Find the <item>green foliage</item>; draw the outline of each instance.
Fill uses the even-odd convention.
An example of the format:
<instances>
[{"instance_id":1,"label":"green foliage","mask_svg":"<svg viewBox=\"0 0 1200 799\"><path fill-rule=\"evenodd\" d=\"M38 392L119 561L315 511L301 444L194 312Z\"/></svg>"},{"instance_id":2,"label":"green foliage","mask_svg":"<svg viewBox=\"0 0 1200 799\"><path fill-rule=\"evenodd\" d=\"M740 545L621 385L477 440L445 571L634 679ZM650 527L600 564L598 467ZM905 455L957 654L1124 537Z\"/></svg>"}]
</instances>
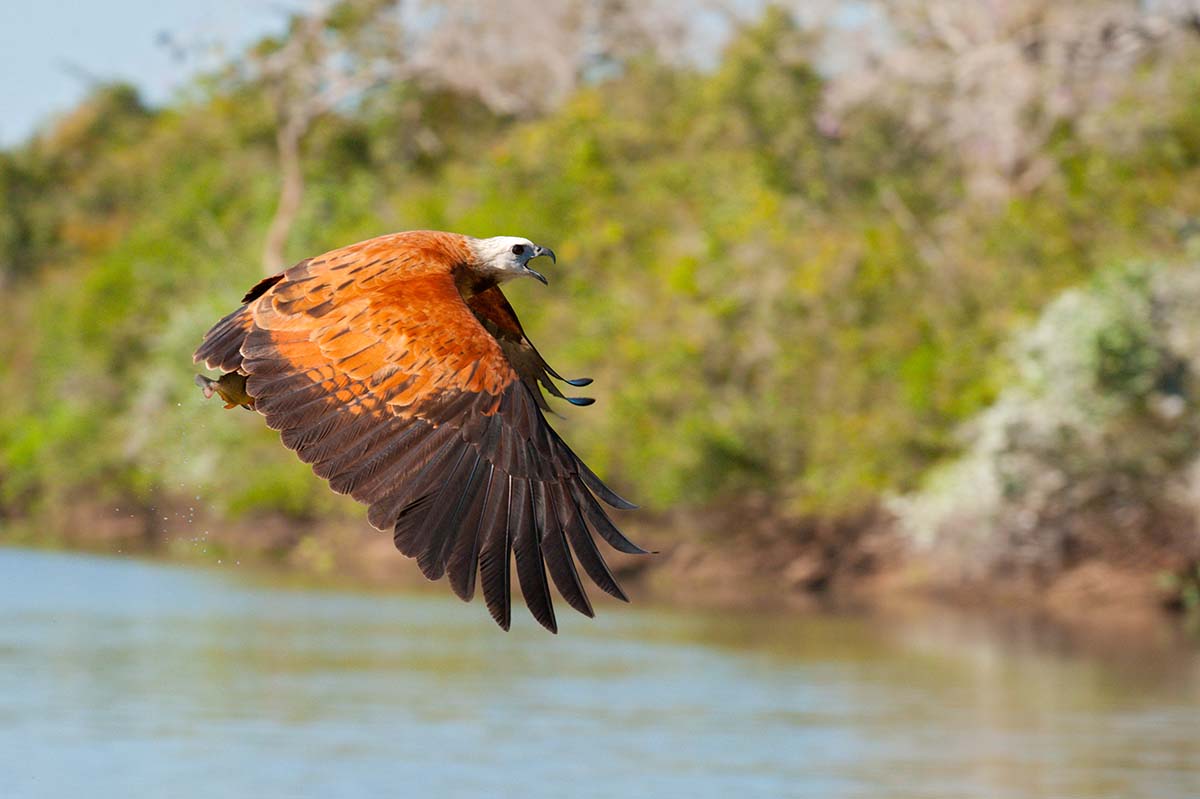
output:
<instances>
[{"instance_id":1,"label":"green foliage","mask_svg":"<svg viewBox=\"0 0 1200 799\"><path fill-rule=\"evenodd\" d=\"M1200 215L1200 73L1179 73L1174 105L1111 147L1064 129L1053 145L1059 178L997 210L965 201L961 165L917 139L883 109L859 108L834 131L820 124L824 81L812 64L813 42L777 9L737 35L713 70L700 71L644 61L581 91L548 117L514 121L452 92L399 82L370 94L353 109L321 119L306 141L308 191L289 253L295 259L383 232L429 226L480 235L518 233L553 246L560 257L550 287L514 285L511 296L535 341L560 372L597 377L595 408L566 411L565 436L623 491L652 506L700 505L751 492L767 496L783 511L834 516L874 504L882 494L914 490L929 469L960 449L954 430L994 400L1012 375L1001 356L1011 330L1112 258L1178 251L1176 232ZM256 82L208 76L185 102L151 111L124 87L102 89L48 134L0 156L0 327L0 498L8 512L34 512L74 493L103 491L149 501L198 497L224 514L275 507L300 516L346 512L254 416L200 401L189 356L207 326L233 307L257 275L261 240L277 194L270 105ZM1103 379L1130 392L1155 368L1144 329L1122 328L1103 341ZM1140 118L1135 94L1121 118Z\"/></svg>"},{"instance_id":2,"label":"green foliage","mask_svg":"<svg viewBox=\"0 0 1200 799\"><path fill-rule=\"evenodd\" d=\"M934 474L921 491L894 503L901 520L917 542L940 553L954 574L975 576L1014 572L1049 574L1087 555L1119 555L1140 534L1187 552L1200 474L1200 319L1200 272L1192 264L1172 269L1136 265L1102 271L1084 288L1066 291L1046 308L1034 327L1018 336L1012 349L1016 376L991 406L972 421L965 456Z\"/></svg>"},{"instance_id":3,"label":"green foliage","mask_svg":"<svg viewBox=\"0 0 1200 799\"><path fill-rule=\"evenodd\" d=\"M1169 605L1178 610L1183 616L1183 627L1195 638L1200 639L1200 563L1193 562L1175 572L1164 572L1159 575L1158 587L1166 595Z\"/></svg>"}]
</instances>

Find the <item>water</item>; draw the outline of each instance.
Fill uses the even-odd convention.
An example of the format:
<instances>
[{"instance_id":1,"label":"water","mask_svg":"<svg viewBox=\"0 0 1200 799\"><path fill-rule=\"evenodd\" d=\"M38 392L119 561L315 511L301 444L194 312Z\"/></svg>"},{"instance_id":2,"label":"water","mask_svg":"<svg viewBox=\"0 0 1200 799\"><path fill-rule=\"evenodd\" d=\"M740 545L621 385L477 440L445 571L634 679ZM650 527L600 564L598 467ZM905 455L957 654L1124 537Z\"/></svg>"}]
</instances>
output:
<instances>
[{"instance_id":1,"label":"water","mask_svg":"<svg viewBox=\"0 0 1200 799\"><path fill-rule=\"evenodd\" d=\"M562 634L546 635L525 617L508 636L493 628L482 609L439 594L408 596L306 590L272 585L236 569L201 570L122 559L0 549L0 796L5 797L652 797L760 797L997 799L1039 797L1200 798L1200 657L1172 650L1114 659L1084 655L1058 641L944 620L900 624L851 619L669 612L605 605L596 621L562 615Z\"/></svg>"}]
</instances>

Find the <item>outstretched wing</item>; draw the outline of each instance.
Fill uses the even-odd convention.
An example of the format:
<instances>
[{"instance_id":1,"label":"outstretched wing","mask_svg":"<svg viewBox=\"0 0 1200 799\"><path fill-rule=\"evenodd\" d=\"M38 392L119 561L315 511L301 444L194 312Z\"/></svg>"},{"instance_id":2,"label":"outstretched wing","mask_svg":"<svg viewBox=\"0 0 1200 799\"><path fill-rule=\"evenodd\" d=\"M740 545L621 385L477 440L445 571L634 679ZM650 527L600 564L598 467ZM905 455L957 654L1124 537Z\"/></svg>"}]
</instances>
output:
<instances>
[{"instance_id":1,"label":"outstretched wing","mask_svg":"<svg viewBox=\"0 0 1200 799\"><path fill-rule=\"evenodd\" d=\"M368 505L371 525L392 532L397 549L415 559L430 580L448 574L452 589L465 600L473 597L477 573L489 611L503 629L511 624L510 565L514 554L519 586L534 617L549 630L557 630L546 571L565 600L582 613L594 615L575 562L604 592L626 599L593 540L596 533L621 552L642 552L618 531L596 498L620 508L633 507L606 487L580 460L545 421L536 384L522 376L498 340L462 298L449 271L402 271L361 251L346 250L340 256L300 263L275 282L251 291L249 303L214 326L195 355L213 367L244 371L255 406L284 442L336 490Z\"/></svg>"}]
</instances>

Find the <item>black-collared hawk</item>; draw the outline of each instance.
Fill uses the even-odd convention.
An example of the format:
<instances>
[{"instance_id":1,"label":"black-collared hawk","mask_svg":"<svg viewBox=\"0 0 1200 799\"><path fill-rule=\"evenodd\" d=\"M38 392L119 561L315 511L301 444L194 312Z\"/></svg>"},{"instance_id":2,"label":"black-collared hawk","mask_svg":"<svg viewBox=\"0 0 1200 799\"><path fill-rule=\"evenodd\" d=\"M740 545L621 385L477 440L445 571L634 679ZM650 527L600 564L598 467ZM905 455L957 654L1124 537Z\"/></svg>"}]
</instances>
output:
<instances>
[{"instance_id":1,"label":"black-collared hawk","mask_svg":"<svg viewBox=\"0 0 1200 799\"><path fill-rule=\"evenodd\" d=\"M258 283L243 297L241 306L210 328L193 359L223 373L219 381L203 381L209 396L216 389L229 404L253 408L332 489L368 505L368 520L377 530L392 531L396 547L434 581L446 574L455 593L466 601L474 595L477 574L488 609L500 627L508 630L511 618L510 565L514 560L518 584L534 617L551 632L557 629L546 572L568 604L588 617L594 614L575 562L602 591L627 600L596 545L596 533L619 552L644 553L618 530L598 500L620 510L635 507L612 491L575 455L546 421L547 401L541 390L563 398L553 379L581 387L590 380L565 380L547 364L529 340L499 285L518 276L546 279L527 265L531 258L554 253L523 238L504 236L481 239L437 231L412 231L378 237L307 259ZM592 400L563 397L578 405Z\"/></svg>"}]
</instances>

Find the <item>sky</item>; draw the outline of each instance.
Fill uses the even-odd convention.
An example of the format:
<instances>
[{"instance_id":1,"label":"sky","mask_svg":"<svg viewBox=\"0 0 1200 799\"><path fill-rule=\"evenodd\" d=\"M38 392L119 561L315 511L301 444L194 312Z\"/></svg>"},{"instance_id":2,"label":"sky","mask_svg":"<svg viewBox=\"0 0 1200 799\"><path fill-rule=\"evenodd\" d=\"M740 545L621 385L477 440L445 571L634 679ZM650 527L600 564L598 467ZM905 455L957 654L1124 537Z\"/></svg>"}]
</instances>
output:
<instances>
[{"instance_id":1,"label":"sky","mask_svg":"<svg viewBox=\"0 0 1200 799\"><path fill-rule=\"evenodd\" d=\"M260 35L282 28L287 10L306 7L303 0L49 0L0 0L0 141L0 147L20 142L58 113L69 110L94 83L117 79L127 80L140 87L151 102L161 102L193 72L197 62L179 61L161 41L163 34L193 52L218 43L233 51Z\"/></svg>"}]
</instances>

